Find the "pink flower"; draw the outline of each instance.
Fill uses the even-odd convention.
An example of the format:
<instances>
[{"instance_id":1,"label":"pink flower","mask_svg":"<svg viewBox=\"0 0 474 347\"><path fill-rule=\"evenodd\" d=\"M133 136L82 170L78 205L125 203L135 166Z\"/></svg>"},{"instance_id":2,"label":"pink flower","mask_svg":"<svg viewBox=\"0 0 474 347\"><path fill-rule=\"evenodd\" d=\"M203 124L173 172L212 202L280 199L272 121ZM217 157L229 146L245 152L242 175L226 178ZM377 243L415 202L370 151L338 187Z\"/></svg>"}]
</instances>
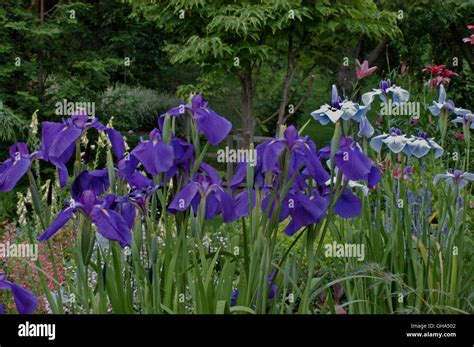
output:
<instances>
[{"instance_id":1,"label":"pink flower","mask_svg":"<svg viewBox=\"0 0 474 347\"><path fill-rule=\"evenodd\" d=\"M462 133L455 133L454 136L457 140L464 140L464 134Z\"/></svg>"},{"instance_id":2,"label":"pink flower","mask_svg":"<svg viewBox=\"0 0 474 347\"><path fill-rule=\"evenodd\" d=\"M405 75L406 74L408 69L407 65L403 62L402 61L401 68L401 75Z\"/></svg>"},{"instance_id":3,"label":"pink flower","mask_svg":"<svg viewBox=\"0 0 474 347\"><path fill-rule=\"evenodd\" d=\"M418 118L413 118L410 122L410 124L415 126L419 124L420 122Z\"/></svg>"},{"instance_id":4,"label":"pink flower","mask_svg":"<svg viewBox=\"0 0 474 347\"><path fill-rule=\"evenodd\" d=\"M470 36L472 37L463 38L463 42L467 43L470 42L470 44L474 44L474 34L472 35Z\"/></svg>"},{"instance_id":5,"label":"pink flower","mask_svg":"<svg viewBox=\"0 0 474 347\"><path fill-rule=\"evenodd\" d=\"M374 71L376 71L378 67L376 66L369 68L369 64L367 60L364 60L364 61L361 66L359 59L356 59L356 65L357 65L356 69L357 79L360 80L371 75Z\"/></svg>"},{"instance_id":6,"label":"pink flower","mask_svg":"<svg viewBox=\"0 0 474 347\"><path fill-rule=\"evenodd\" d=\"M452 80L448 77L444 77L440 75L439 75L434 78L428 81L427 84L428 85L432 88L436 88L441 84L450 84L448 83Z\"/></svg>"},{"instance_id":7,"label":"pink flower","mask_svg":"<svg viewBox=\"0 0 474 347\"><path fill-rule=\"evenodd\" d=\"M375 123L377 126L381 126L385 123L384 122L383 118L380 117L375 120Z\"/></svg>"}]
</instances>

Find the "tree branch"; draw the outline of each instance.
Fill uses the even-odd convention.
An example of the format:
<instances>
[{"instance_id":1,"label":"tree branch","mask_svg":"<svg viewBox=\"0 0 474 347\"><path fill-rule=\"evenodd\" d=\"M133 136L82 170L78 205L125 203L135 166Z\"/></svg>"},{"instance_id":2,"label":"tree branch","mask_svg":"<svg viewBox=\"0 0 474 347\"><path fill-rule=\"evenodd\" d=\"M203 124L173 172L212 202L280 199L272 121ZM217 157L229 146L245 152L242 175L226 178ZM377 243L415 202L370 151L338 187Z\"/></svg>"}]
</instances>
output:
<instances>
[{"instance_id":1,"label":"tree branch","mask_svg":"<svg viewBox=\"0 0 474 347\"><path fill-rule=\"evenodd\" d=\"M283 120L283 124L285 124L292 115L296 113L308 97L313 87L315 78L315 75L311 75L308 82L306 89L303 95L295 106L294 109L293 113L288 113L284 116Z\"/></svg>"}]
</instances>

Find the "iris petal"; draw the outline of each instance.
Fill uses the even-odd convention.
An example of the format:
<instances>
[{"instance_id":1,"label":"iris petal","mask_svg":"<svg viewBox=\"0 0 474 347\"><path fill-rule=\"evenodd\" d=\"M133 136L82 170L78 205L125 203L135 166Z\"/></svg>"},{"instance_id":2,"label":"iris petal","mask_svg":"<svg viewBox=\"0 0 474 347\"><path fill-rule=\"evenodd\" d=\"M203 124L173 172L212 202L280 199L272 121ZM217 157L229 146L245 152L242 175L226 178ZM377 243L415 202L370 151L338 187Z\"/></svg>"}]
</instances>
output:
<instances>
[{"instance_id":1,"label":"iris petal","mask_svg":"<svg viewBox=\"0 0 474 347\"><path fill-rule=\"evenodd\" d=\"M370 123L366 116L362 116L360 121L359 124L359 130L358 135L359 137L363 137L370 138L374 133L374 129Z\"/></svg>"},{"instance_id":2,"label":"iris petal","mask_svg":"<svg viewBox=\"0 0 474 347\"><path fill-rule=\"evenodd\" d=\"M40 235L37 238L38 241L42 241L47 240L50 238L58 231L71 219L72 215L76 210L75 208L69 206L64 208L63 208L56 218L55 219L47 229Z\"/></svg>"},{"instance_id":3,"label":"iris petal","mask_svg":"<svg viewBox=\"0 0 474 347\"><path fill-rule=\"evenodd\" d=\"M351 190L346 188L337 202L334 207L334 211L340 216L344 218L352 218L357 216L361 213L362 209L362 205L360 199L356 195L351 192Z\"/></svg>"},{"instance_id":4,"label":"iris petal","mask_svg":"<svg viewBox=\"0 0 474 347\"><path fill-rule=\"evenodd\" d=\"M296 191L293 193L288 194L286 201L283 205L287 205L287 208L292 219L285 229L285 233L290 236L291 236L304 226L311 224L318 223L324 215L327 209L327 203L325 199L319 198L317 197L313 199L306 195Z\"/></svg>"},{"instance_id":5,"label":"iris petal","mask_svg":"<svg viewBox=\"0 0 474 347\"><path fill-rule=\"evenodd\" d=\"M6 289L11 291L19 314L32 314L38 306L39 302L35 295L29 290L25 289L18 285L4 279L0 279L0 289ZM3 306L0 313L4 312Z\"/></svg>"},{"instance_id":6,"label":"iris petal","mask_svg":"<svg viewBox=\"0 0 474 347\"><path fill-rule=\"evenodd\" d=\"M386 144L389 149L394 153L399 153L404 149L406 144L407 144L408 140L405 136L406 135L397 135L393 136L389 136L383 140L381 141Z\"/></svg>"},{"instance_id":7,"label":"iris petal","mask_svg":"<svg viewBox=\"0 0 474 347\"><path fill-rule=\"evenodd\" d=\"M174 156L173 149L170 145L166 144L161 140L149 140L139 144L131 153L142 163L145 168L147 172L156 177L160 172L165 172L169 170L173 164Z\"/></svg>"},{"instance_id":8,"label":"iris petal","mask_svg":"<svg viewBox=\"0 0 474 347\"><path fill-rule=\"evenodd\" d=\"M200 107L195 111L194 116L197 126L200 132L204 133L209 143L213 145L217 145L225 139L230 132L232 128L232 123L225 118L217 114L216 112L209 108Z\"/></svg>"},{"instance_id":9,"label":"iris petal","mask_svg":"<svg viewBox=\"0 0 474 347\"><path fill-rule=\"evenodd\" d=\"M383 135L379 135L372 138L370 144L373 149L377 152L380 153L382 148L383 140L384 140L390 135L386 134L381 134Z\"/></svg>"},{"instance_id":10,"label":"iris petal","mask_svg":"<svg viewBox=\"0 0 474 347\"><path fill-rule=\"evenodd\" d=\"M248 216L249 212L249 193L247 189L237 195L234 200L234 203L233 207L235 211L235 213L237 217L241 217ZM252 191L252 209L255 205L255 191Z\"/></svg>"},{"instance_id":11,"label":"iris petal","mask_svg":"<svg viewBox=\"0 0 474 347\"><path fill-rule=\"evenodd\" d=\"M108 189L109 185L108 171L106 168L101 170L85 171L78 175L72 184L71 190L71 194L74 199L78 199L85 190L92 190L96 196L100 196Z\"/></svg>"},{"instance_id":12,"label":"iris petal","mask_svg":"<svg viewBox=\"0 0 474 347\"><path fill-rule=\"evenodd\" d=\"M105 131L107 134L111 143L114 154L118 160L122 159L123 155L125 151L125 143L123 138L120 132L116 130L111 128L107 128Z\"/></svg>"},{"instance_id":13,"label":"iris petal","mask_svg":"<svg viewBox=\"0 0 474 347\"><path fill-rule=\"evenodd\" d=\"M263 154L262 172L272 172L277 166L278 161L281 154L285 148L285 144L281 141L277 140L273 140L268 143Z\"/></svg>"},{"instance_id":14,"label":"iris petal","mask_svg":"<svg viewBox=\"0 0 474 347\"><path fill-rule=\"evenodd\" d=\"M172 213L176 213L179 211L185 211L191 204L193 200L199 193L199 183L195 182L192 182L187 185L175 196L173 200L168 207L168 211Z\"/></svg>"},{"instance_id":15,"label":"iris petal","mask_svg":"<svg viewBox=\"0 0 474 347\"><path fill-rule=\"evenodd\" d=\"M90 215L91 220L97 228L101 235L110 240L114 241L118 241L121 247L123 248L131 243L132 237L131 231L123 217L116 212L112 210L103 208L99 206L95 206L92 211Z\"/></svg>"},{"instance_id":16,"label":"iris petal","mask_svg":"<svg viewBox=\"0 0 474 347\"><path fill-rule=\"evenodd\" d=\"M334 160L339 170L341 170L345 177L349 179L354 181L367 179L367 175L368 175L373 165L370 159L364 154L353 140L349 138L341 139L341 145L339 149L334 156Z\"/></svg>"},{"instance_id":17,"label":"iris petal","mask_svg":"<svg viewBox=\"0 0 474 347\"><path fill-rule=\"evenodd\" d=\"M21 157L20 160L16 161L11 159L7 159L0 167L0 192L8 192L12 190L23 176L28 170L32 161L28 158Z\"/></svg>"},{"instance_id":18,"label":"iris petal","mask_svg":"<svg viewBox=\"0 0 474 347\"><path fill-rule=\"evenodd\" d=\"M431 148L428 143L425 139L415 138L408 142L407 143L404 149L404 153L408 154L409 155L413 155L418 158L420 158L424 156L428 153Z\"/></svg>"}]
</instances>

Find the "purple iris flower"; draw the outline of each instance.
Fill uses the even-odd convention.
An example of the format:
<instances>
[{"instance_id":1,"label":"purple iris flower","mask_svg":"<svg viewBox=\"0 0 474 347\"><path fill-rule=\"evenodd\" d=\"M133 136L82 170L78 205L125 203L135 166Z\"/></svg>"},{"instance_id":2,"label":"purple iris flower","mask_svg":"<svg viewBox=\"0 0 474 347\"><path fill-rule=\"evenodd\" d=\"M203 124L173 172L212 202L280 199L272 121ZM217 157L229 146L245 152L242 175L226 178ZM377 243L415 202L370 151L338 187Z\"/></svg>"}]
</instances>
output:
<instances>
[{"instance_id":1,"label":"purple iris flower","mask_svg":"<svg viewBox=\"0 0 474 347\"><path fill-rule=\"evenodd\" d=\"M204 175L199 173L195 176L194 180L185 185L175 197L168 207L168 211L175 214L180 211L182 212L192 207L194 214L197 215L199 205L202 200L206 202L206 209L205 216L206 220L213 218L217 214L221 213L224 219L224 222L229 223L236 220L238 217L236 214L234 207L234 200L221 185L221 181L215 181L208 175Z\"/></svg>"},{"instance_id":2,"label":"purple iris flower","mask_svg":"<svg viewBox=\"0 0 474 347\"><path fill-rule=\"evenodd\" d=\"M233 291L231 295L230 304L231 307L236 306L239 293L239 290L237 289Z\"/></svg>"},{"instance_id":3,"label":"purple iris flower","mask_svg":"<svg viewBox=\"0 0 474 347\"><path fill-rule=\"evenodd\" d=\"M320 222L322 218L326 213L328 206L327 202L323 197L318 194L315 194L311 197L295 190L289 192L285 198L283 204L282 204L280 220L284 220L289 216L291 216L291 220L285 229L285 233L290 236L294 234L303 227L312 224L316 224Z\"/></svg>"},{"instance_id":4,"label":"purple iris flower","mask_svg":"<svg viewBox=\"0 0 474 347\"><path fill-rule=\"evenodd\" d=\"M173 149L174 157L173 163L171 167L167 173L167 177L171 177L176 175L181 169L186 173L190 173L191 165L194 159L194 146L190 143L182 139L173 136L170 143Z\"/></svg>"},{"instance_id":5,"label":"purple iris flower","mask_svg":"<svg viewBox=\"0 0 474 347\"><path fill-rule=\"evenodd\" d=\"M433 184L437 184L437 183L440 179L444 179L446 182L450 184L453 189L454 189L457 184L461 190L461 188L462 188L472 181L474 181L474 174L472 173L467 172L463 172L459 170L455 170L453 173L449 172L446 174L438 174L434 177L433 182Z\"/></svg>"},{"instance_id":6,"label":"purple iris flower","mask_svg":"<svg viewBox=\"0 0 474 347\"><path fill-rule=\"evenodd\" d=\"M268 291L267 298L271 300L275 297L276 293L276 292L278 288L276 284L272 284L275 275L275 271L272 271L268 277ZM236 289L232 292L230 300L230 306L232 307L237 305L238 295L239 295L239 291L240 290ZM258 295L258 289L257 291L257 297Z\"/></svg>"},{"instance_id":7,"label":"purple iris flower","mask_svg":"<svg viewBox=\"0 0 474 347\"><path fill-rule=\"evenodd\" d=\"M311 177L313 177L317 183L324 184L330 177L322 165L318 158L315 144L307 137L303 137L299 136L297 130L294 126L289 126L284 132L284 137L273 140L266 143L266 147L263 153L262 166L262 172L272 172L277 173L279 172L278 161L282 153L286 150L290 152L293 157L293 163L292 167L296 168L301 165L307 170Z\"/></svg>"},{"instance_id":8,"label":"purple iris flower","mask_svg":"<svg viewBox=\"0 0 474 347\"><path fill-rule=\"evenodd\" d=\"M134 217L130 212L123 216L113 209L116 201L116 196L112 194L108 195L101 199L97 198L96 194L91 190L84 190L78 200L70 199L66 201L66 205L51 224L36 240L42 241L49 239L67 223L71 219L73 214L79 211L94 224L101 235L110 240L119 242L122 248L130 244L132 236L131 233L131 227Z\"/></svg>"},{"instance_id":9,"label":"purple iris flower","mask_svg":"<svg viewBox=\"0 0 474 347\"><path fill-rule=\"evenodd\" d=\"M223 217L225 223L230 223L244 216L248 216L249 212L249 194L248 190L244 190L234 198L222 187L222 181L217 172L213 167L205 163L201 163L200 167L193 180L186 184L174 198L168 208L168 212L175 213L184 211L191 207L196 216L199 204L205 199L206 205L206 219L208 220L220 213ZM255 206L255 191L252 190L252 207Z\"/></svg>"},{"instance_id":10,"label":"purple iris flower","mask_svg":"<svg viewBox=\"0 0 474 347\"><path fill-rule=\"evenodd\" d=\"M209 177L211 183L220 185L222 184L222 180L219 175L218 171L213 167L210 165L203 162L202 161L198 170L198 174L200 174L199 173L208 177ZM196 175L197 178L199 176L197 175Z\"/></svg>"},{"instance_id":11,"label":"purple iris flower","mask_svg":"<svg viewBox=\"0 0 474 347\"><path fill-rule=\"evenodd\" d=\"M8 192L12 190L18 182L28 170L31 164L33 158L37 157L37 153L29 154L28 148L26 144L22 142L19 142L9 147L9 156L11 157L4 161L4 163L0 165L0 192Z\"/></svg>"},{"instance_id":12,"label":"purple iris flower","mask_svg":"<svg viewBox=\"0 0 474 347\"><path fill-rule=\"evenodd\" d=\"M194 146L186 141L182 139L172 136L169 146L161 142L161 133L159 129L154 129L150 134L150 140L155 142L142 141L132 152L121 159L118 164L118 172L120 177L128 182L131 186L139 189L143 189L152 184L152 181L147 178L140 173L136 171L139 163L139 158L146 162L151 171L156 172L166 172L166 176L170 178L178 174L180 170L188 174L194 159ZM153 157L159 159L163 154L162 165L152 163ZM147 155L146 150L151 148L154 150Z\"/></svg>"},{"instance_id":13,"label":"purple iris flower","mask_svg":"<svg viewBox=\"0 0 474 347\"><path fill-rule=\"evenodd\" d=\"M135 189L144 189L152 184L153 181L137 170L139 163L138 159L132 154L125 152L125 142L122 135L118 131L109 128L108 132L113 151L118 161L117 166L118 175L122 180L126 181L129 185Z\"/></svg>"},{"instance_id":14,"label":"purple iris flower","mask_svg":"<svg viewBox=\"0 0 474 347\"><path fill-rule=\"evenodd\" d=\"M143 189L151 185L153 181L137 170L139 163L138 159L132 154L127 154L124 158L120 159L117 165L118 171L118 175L121 179L126 181L133 189Z\"/></svg>"},{"instance_id":15,"label":"purple iris flower","mask_svg":"<svg viewBox=\"0 0 474 347\"><path fill-rule=\"evenodd\" d=\"M363 180L367 181L370 189L379 182L381 178L381 173L377 166L373 163L371 159L365 155L356 141L349 137L343 137L340 142L340 146L334 157L334 161L337 167L347 179L354 181Z\"/></svg>"},{"instance_id":16,"label":"purple iris flower","mask_svg":"<svg viewBox=\"0 0 474 347\"><path fill-rule=\"evenodd\" d=\"M413 155L418 158L425 156L430 150L434 150L435 154L435 159L441 157L445 150L437 144L434 140L434 138L428 138L426 132L420 132L417 137L413 136L409 139L404 148L403 152L408 155Z\"/></svg>"},{"instance_id":17,"label":"purple iris flower","mask_svg":"<svg viewBox=\"0 0 474 347\"><path fill-rule=\"evenodd\" d=\"M42 122L42 140L41 159L48 161L57 167L60 180L61 187L66 186L68 179L68 171L65 164L70 160L75 150L75 142L80 139L84 131L88 129L93 128L99 131L105 131L108 135L112 143L115 143L118 132L113 129L108 128L99 122L97 118L90 119L85 111L77 111L69 118L60 123L54 122Z\"/></svg>"},{"instance_id":18,"label":"purple iris flower","mask_svg":"<svg viewBox=\"0 0 474 347\"><path fill-rule=\"evenodd\" d=\"M216 113L215 111L208 107L208 103L204 101L201 95L194 95L191 101L191 107L187 105L183 104L169 110L164 114L160 116L158 122L160 129L163 129L164 117L167 115L175 117L178 117L184 114L188 111L196 123L198 130L204 134L210 144L216 145L224 140L232 129L232 123L225 118Z\"/></svg>"},{"instance_id":19,"label":"purple iris flower","mask_svg":"<svg viewBox=\"0 0 474 347\"><path fill-rule=\"evenodd\" d=\"M163 141L160 131L158 129L154 129L149 136L150 140L143 140L132 150L131 155L137 158L140 163L145 167L145 170L153 176L157 176L159 173L166 172L172 167L174 159L173 147Z\"/></svg>"},{"instance_id":20,"label":"purple iris flower","mask_svg":"<svg viewBox=\"0 0 474 347\"><path fill-rule=\"evenodd\" d=\"M291 189L283 200L280 213L279 220L281 222L291 216L291 220L285 229L285 233L289 236L293 235L304 226L319 223L326 212L328 207L328 201L314 190L312 196L307 195L294 189ZM268 205L272 196L272 188L262 190L267 193L267 194L262 201L262 211L268 211L270 219L272 217L275 206L275 201L272 201L270 208ZM276 195L278 198L278 191Z\"/></svg>"},{"instance_id":21,"label":"purple iris flower","mask_svg":"<svg viewBox=\"0 0 474 347\"><path fill-rule=\"evenodd\" d=\"M116 202L123 203L129 203L134 205L145 215L147 212L150 199L152 196L160 187L159 185L150 185L140 189L136 189L126 196L122 197L117 197Z\"/></svg>"},{"instance_id":22,"label":"purple iris flower","mask_svg":"<svg viewBox=\"0 0 474 347\"><path fill-rule=\"evenodd\" d=\"M71 194L73 198L77 200L81 196L84 191L88 190L92 190L96 196L99 196L106 192L109 187L108 169L85 171L79 174L73 182L71 188Z\"/></svg>"},{"instance_id":23,"label":"purple iris flower","mask_svg":"<svg viewBox=\"0 0 474 347\"><path fill-rule=\"evenodd\" d=\"M241 184L244 182L247 176L247 163L248 162L244 161L237 164L236 171L232 180L230 184L230 189L235 190ZM255 167L254 165L253 171L254 175L253 180L255 186L262 188L264 185L265 175L263 171L262 160L256 160ZM255 149L257 153L257 158L263 158L263 154L269 142L267 141L256 146Z\"/></svg>"},{"instance_id":24,"label":"purple iris flower","mask_svg":"<svg viewBox=\"0 0 474 347\"><path fill-rule=\"evenodd\" d=\"M10 290L12 293L19 314L32 314L36 309L39 303L37 298L31 291L27 290L16 284L11 282L6 279L6 274L0 274L0 290ZM4 313L3 305L0 305L0 313Z\"/></svg>"}]
</instances>

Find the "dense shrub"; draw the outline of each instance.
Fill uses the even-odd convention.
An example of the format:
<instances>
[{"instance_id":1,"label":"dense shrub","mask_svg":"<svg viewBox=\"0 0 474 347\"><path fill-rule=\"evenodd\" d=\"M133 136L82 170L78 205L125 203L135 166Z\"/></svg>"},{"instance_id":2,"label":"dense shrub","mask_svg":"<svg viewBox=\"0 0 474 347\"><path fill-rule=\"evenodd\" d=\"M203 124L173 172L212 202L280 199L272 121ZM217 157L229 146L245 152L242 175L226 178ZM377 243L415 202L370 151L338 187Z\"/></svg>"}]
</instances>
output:
<instances>
[{"instance_id":1,"label":"dense shrub","mask_svg":"<svg viewBox=\"0 0 474 347\"><path fill-rule=\"evenodd\" d=\"M125 85L118 84L110 87L98 97L96 114L103 120L114 117L114 126L120 130L129 130L140 131L155 126L157 117L180 102L177 98L167 94L163 94L156 91L138 86L132 87Z\"/></svg>"},{"instance_id":2,"label":"dense shrub","mask_svg":"<svg viewBox=\"0 0 474 347\"><path fill-rule=\"evenodd\" d=\"M22 134L24 126L23 120L13 113L11 109L3 105L3 103L0 99L0 141L8 143L9 142L13 142L17 140Z\"/></svg>"}]
</instances>

